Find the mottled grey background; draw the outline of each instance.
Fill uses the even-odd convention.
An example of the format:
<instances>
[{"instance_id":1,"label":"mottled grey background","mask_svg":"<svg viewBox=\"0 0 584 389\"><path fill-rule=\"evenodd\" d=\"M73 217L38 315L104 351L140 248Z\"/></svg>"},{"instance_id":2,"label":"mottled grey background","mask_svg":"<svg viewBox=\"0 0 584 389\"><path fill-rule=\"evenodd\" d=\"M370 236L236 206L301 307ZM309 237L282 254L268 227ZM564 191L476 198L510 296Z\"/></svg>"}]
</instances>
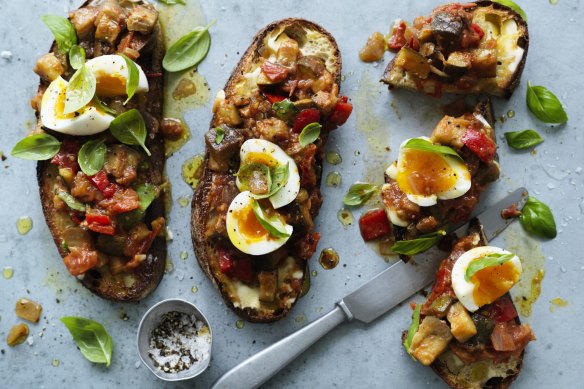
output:
<instances>
[{"instance_id":1,"label":"mottled grey background","mask_svg":"<svg viewBox=\"0 0 584 389\"><path fill-rule=\"evenodd\" d=\"M212 29L212 48L199 70L208 81L213 95L221 88L257 30L275 20L294 15L319 22L336 37L343 54L345 80L342 89L355 103L355 112L346 125L333 134L326 149L341 151L343 163L333 168L341 172L343 180L341 188L322 188L326 199L316 226L323 236L318 250L332 246L340 252L341 263L335 270L325 271L313 257L311 266L318 271L309 294L299 302L287 318L272 325L246 324L242 330L234 327L238 318L221 303L215 290L196 265L190 241L189 208L182 208L175 200L193 193L180 177L181 164L187 158L203 150L202 135L211 116L210 103L186 115L194 136L182 150L169 159L166 167L172 183L174 204L169 218L174 237L168 248L175 269L166 275L156 292L139 304L114 304L92 295L67 274L45 224L39 204L34 163L9 157L0 164L0 267L13 266L14 278L0 281L0 387L89 387L93 388L134 387L207 387L227 369L324 313L334 302L389 265L369 247L364 245L355 225L345 230L336 219L343 194L351 183L359 179L381 180L383 169L397 154L383 151L385 145L395 150L405 137L428 134L440 118L439 101L407 92L389 92L377 82L390 55L380 65L360 63L356 54L373 30L387 31L392 20L401 16L408 20L429 12L435 2L429 1L256 1L200 1L207 20L218 19ZM491 203L523 184L536 196L550 205L555 214L560 235L553 241L540 242L527 238L517 225L493 243L505 246L524 246L520 251L525 267L544 265L546 273L541 294L530 317L523 319L532 325L539 339L528 346L523 372L515 387L580 387L583 349L580 320L584 317L582 285L584 275L582 219L584 211L582 80L581 22L584 17L580 1L560 0L554 7L545 0L521 2L529 18L531 45L521 84L510 101L495 99L498 116L514 109L516 116L497 127L503 176L484 196L482 206ZM317 344L265 386L269 387L445 387L430 370L412 362L400 346L400 332L409 325L410 311L404 305L368 326L357 323L346 324ZM28 101L35 92L39 78L31 71L37 57L46 52L52 38L38 18L47 12L60 14L79 5L80 1L0 1L0 51L11 51L11 58L0 58L0 84L1 150L5 154L33 126L34 116ZM135 333L140 318L147 308L161 299L178 296L195 302L209 318L214 330L213 357L210 369L193 382L178 384L161 383L139 361L135 345ZM114 339L114 356L110 368L89 363L81 355L58 317L66 315L83 315L102 322ZM563 101L570 118L566 125L554 128L540 123L525 109L526 80L549 87ZM43 303L43 318L39 324L30 325L34 342L14 348L7 347L5 341L9 328L18 321L13 311L16 299L24 295ZM503 140L502 132L534 127L546 138L535 154L510 150ZM34 228L24 237L16 232L16 218L27 215L34 219ZM570 304L551 313L550 300L559 296ZM178 257L183 250L190 255L185 262ZM324 175L334 169L327 164Z\"/></svg>"}]
</instances>

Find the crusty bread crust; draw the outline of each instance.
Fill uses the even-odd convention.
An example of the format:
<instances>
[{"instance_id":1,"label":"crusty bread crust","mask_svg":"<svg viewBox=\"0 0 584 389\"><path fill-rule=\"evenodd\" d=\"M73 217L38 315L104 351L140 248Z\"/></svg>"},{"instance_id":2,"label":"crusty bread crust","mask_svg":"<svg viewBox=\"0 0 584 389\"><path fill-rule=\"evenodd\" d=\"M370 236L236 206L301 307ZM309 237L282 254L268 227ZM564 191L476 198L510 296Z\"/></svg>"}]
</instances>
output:
<instances>
[{"instance_id":1,"label":"crusty bread crust","mask_svg":"<svg viewBox=\"0 0 584 389\"><path fill-rule=\"evenodd\" d=\"M197 260L202 270L218 289L228 307L241 317L252 322L266 323L276 321L284 317L290 309L283 308L264 313L252 308L244 308L236 307L231 299L226 287L213 272L210 266L210 258L216 255L215 247L205 239L205 226L209 213L209 204L206 200L209 193L214 175L221 174L209 170L209 155L206 151L203 175L196 188L192 203L192 214L191 227L193 244ZM303 19L295 18L289 18L271 23L255 36L251 45L246 51L232 73L224 88L226 95L235 88L235 84L246 71L249 65L256 62L260 56L259 52L264 40L269 33L280 28L304 27L316 31L326 37L334 49L332 65L334 69L331 73L336 84L340 86L341 74L341 56L335 39L323 28L317 24ZM296 263L300 266L305 268L304 275L300 281L302 282L308 271L308 266L302 258L294 257ZM316 160L317 167L322 167L322 161L317 153ZM214 116L209 126L213 126ZM320 185L320 175L317 181ZM326 139L322 136L323 144ZM317 168L318 173L323 169ZM296 296L295 303L300 297Z\"/></svg>"}]
</instances>

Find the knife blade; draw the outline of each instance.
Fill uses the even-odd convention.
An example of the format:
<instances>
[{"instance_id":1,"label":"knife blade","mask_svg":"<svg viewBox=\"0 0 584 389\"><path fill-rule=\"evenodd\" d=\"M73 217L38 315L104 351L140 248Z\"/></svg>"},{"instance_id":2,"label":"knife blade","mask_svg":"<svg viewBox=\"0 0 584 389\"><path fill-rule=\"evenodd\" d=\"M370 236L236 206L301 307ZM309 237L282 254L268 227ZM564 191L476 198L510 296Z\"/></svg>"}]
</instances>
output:
<instances>
[{"instance_id":1,"label":"knife blade","mask_svg":"<svg viewBox=\"0 0 584 389\"><path fill-rule=\"evenodd\" d=\"M330 331L342 323L354 319L368 323L390 310L432 282L439 263L445 257L445 253L433 249L415 258L415 264L398 261L365 284L336 303L336 307L330 312L244 361L227 372L214 383L212 389L247 388L256 388L266 381ZM514 219L501 219L501 211L514 203L520 211L527 199L527 189L519 188L494 205L475 217L482 226L483 233L488 242L505 229ZM453 232L458 236L464 236L469 225L467 222Z\"/></svg>"}]
</instances>

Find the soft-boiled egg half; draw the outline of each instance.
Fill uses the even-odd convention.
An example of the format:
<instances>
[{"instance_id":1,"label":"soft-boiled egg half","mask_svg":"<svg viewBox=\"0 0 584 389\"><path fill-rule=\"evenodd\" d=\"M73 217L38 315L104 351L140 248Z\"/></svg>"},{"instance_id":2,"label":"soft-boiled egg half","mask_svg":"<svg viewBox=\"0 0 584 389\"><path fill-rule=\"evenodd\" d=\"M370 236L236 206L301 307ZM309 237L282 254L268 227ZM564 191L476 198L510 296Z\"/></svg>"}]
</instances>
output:
<instances>
[{"instance_id":1,"label":"soft-boiled egg half","mask_svg":"<svg viewBox=\"0 0 584 389\"><path fill-rule=\"evenodd\" d=\"M256 163L262 164L272 168L288 164L289 172L287 183L273 195L268 198L275 209L282 207L294 201L298 194L300 189L300 177L297 165L293 159L289 156L277 145L269 141L261 139L250 139L244 142L240 150L240 160L242 166L247 164ZM238 177L236 183L239 190L244 189Z\"/></svg>"},{"instance_id":2,"label":"soft-boiled egg half","mask_svg":"<svg viewBox=\"0 0 584 389\"><path fill-rule=\"evenodd\" d=\"M463 195L471 188L471 175L464 161L454 156L404 147L410 139L406 139L400 146L398 161L393 163L387 170L386 174L397 182L400 190L404 192L409 200L421 206L431 206L436 204L438 199L442 200L453 199ZM418 138L430 141L426 136Z\"/></svg>"},{"instance_id":3,"label":"soft-boiled egg half","mask_svg":"<svg viewBox=\"0 0 584 389\"><path fill-rule=\"evenodd\" d=\"M85 66L95 75L96 81L96 94L101 97L110 97L126 95L126 86L129 76L127 65L124 58L119 55L105 55L93 58L86 62ZM139 73L138 82L136 93L143 93L149 90L147 78L140 66L136 64Z\"/></svg>"},{"instance_id":4,"label":"soft-boiled egg half","mask_svg":"<svg viewBox=\"0 0 584 389\"><path fill-rule=\"evenodd\" d=\"M66 98L66 91L68 84L63 78L59 77L52 82L44 93L41 105L41 119L42 125L48 128L65 134L72 135L82 136L95 134L107 130L114 117L98 109L94 106L90 104L75 112L64 114L64 110Z\"/></svg>"},{"instance_id":5,"label":"soft-boiled egg half","mask_svg":"<svg viewBox=\"0 0 584 389\"><path fill-rule=\"evenodd\" d=\"M272 236L259 222L252 208L252 202L256 201L248 190L238 194L231 203L228 209L226 220L226 226L229 238L236 248L247 254L254 255L263 255L275 251L286 243L293 231L293 227L289 225L279 216L275 210L263 210L272 217L280 217L285 227L286 232L289 236L285 238L280 238Z\"/></svg>"},{"instance_id":6,"label":"soft-boiled egg half","mask_svg":"<svg viewBox=\"0 0 584 389\"><path fill-rule=\"evenodd\" d=\"M509 260L502 264L486 267L478 271L467 281L465 275L469 266L473 262L491 254L511 254L510 252L497 247L488 246L474 248L462 254L454 264L451 276L453 289L458 299L468 311L473 312L477 310L482 306L492 303L509 291L514 284L518 282L522 271L520 259L515 255Z\"/></svg>"}]
</instances>

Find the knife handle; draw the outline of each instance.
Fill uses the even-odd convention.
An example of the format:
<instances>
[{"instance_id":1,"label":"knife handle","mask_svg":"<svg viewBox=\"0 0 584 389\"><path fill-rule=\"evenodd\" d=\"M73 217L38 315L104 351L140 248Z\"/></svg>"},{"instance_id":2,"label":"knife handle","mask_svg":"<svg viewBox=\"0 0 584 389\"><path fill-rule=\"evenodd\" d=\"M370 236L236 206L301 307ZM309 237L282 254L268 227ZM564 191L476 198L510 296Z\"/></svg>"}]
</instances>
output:
<instances>
[{"instance_id":1,"label":"knife handle","mask_svg":"<svg viewBox=\"0 0 584 389\"><path fill-rule=\"evenodd\" d=\"M337 306L325 315L242 362L227 372L214 383L211 389L257 388L283 368L321 338L348 318L342 309Z\"/></svg>"}]
</instances>

